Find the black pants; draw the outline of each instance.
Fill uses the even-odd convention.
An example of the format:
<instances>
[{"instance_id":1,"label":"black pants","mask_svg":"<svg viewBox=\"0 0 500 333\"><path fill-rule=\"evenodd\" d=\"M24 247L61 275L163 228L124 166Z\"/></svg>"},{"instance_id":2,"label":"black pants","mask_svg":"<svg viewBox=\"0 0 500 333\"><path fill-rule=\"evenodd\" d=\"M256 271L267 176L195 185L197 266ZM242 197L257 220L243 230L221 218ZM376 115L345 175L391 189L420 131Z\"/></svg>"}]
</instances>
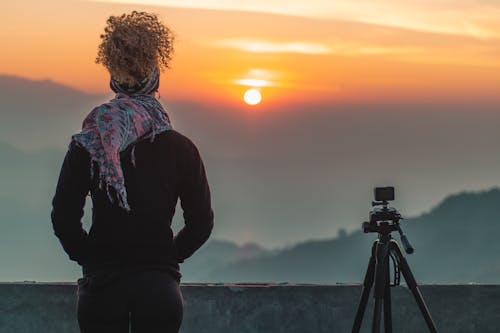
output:
<instances>
[{"instance_id":1,"label":"black pants","mask_svg":"<svg viewBox=\"0 0 500 333\"><path fill-rule=\"evenodd\" d=\"M133 272L120 272L112 271L95 274L89 274L78 280L78 321L82 333L95 333L99 332L120 333L151 333L155 332L170 333L177 333L181 325L183 313L183 301L178 281L168 273L156 270L145 270Z\"/></svg>"}]
</instances>

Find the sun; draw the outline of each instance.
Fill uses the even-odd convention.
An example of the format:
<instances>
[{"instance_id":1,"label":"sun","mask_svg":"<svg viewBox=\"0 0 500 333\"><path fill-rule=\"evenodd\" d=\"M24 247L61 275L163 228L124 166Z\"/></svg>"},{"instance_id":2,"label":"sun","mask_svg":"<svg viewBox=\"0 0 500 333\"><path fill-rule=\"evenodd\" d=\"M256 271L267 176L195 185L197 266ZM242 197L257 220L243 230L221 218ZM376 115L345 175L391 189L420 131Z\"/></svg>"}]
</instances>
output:
<instances>
[{"instance_id":1,"label":"sun","mask_svg":"<svg viewBox=\"0 0 500 333\"><path fill-rule=\"evenodd\" d=\"M260 103L262 99L262 96L259 90L253 88L247 90L244 95L244 101L249 105L256 105Z\"/></svg>"}]
</instances>

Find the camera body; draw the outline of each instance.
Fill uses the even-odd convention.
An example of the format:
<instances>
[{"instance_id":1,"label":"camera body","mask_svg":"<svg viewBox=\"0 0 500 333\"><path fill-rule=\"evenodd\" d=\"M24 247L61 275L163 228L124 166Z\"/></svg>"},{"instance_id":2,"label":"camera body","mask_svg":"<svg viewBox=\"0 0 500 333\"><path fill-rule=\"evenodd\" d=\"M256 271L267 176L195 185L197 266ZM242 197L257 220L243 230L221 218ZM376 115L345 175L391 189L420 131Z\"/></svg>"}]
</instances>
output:
<instances>
[{"instance_id":1,"label":"camera body","mask_svg":"<svg viewBox=\"0 0 500 333\"><path fill-rule=\"evenodd\" d=\"M375 187L374 190L374 196L376 201L393 201L395 198L395 194L394 187L390 186L392 187Z\"/></svg>"},{"instance_id":2,"label":"camera body","mask_svg":"<svg viewBox=\"0 0 500 333\"><path fill-rule=\"evenodd\" d=\"M395 199L394 187L376 187L374 190L375 201L372 202L373 209L369 213L369 221L364 223L363 224L363 232L380 232L385 229L396 230L402 217L396 209L392 207L388 207L389 202Z\"/></svg>"}]
</instances>

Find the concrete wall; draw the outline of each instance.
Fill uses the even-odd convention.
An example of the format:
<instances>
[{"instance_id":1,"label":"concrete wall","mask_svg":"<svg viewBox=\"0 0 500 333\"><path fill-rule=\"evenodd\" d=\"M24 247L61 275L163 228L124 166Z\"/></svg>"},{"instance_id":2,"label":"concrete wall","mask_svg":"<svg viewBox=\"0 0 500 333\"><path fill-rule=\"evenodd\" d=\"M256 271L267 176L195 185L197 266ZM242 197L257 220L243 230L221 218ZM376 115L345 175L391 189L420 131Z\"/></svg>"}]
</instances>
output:
<instances>
[{"instance_id":1,"label":"concrete wall","mask_svg":"<svg viewBox=\"0 0 500 333\"><path fill-rule=\"evenodd\" d=\"M185 304L182 333L261 333L350 332L361 290L360 285L347 285L231 284L184 284L182 288ZM45 283L0 283L0 333L28 333L32 332L59 333L79 332L76 321L76 285L68 283L51 284ZM420 287L440 332L460 333L465 332L500 332L500 285L426 285ZM392 288L394 332L403 333L428 331L409 290L403 287ZM368 306L362 332L368 332L371 321L372 306Z\"/></svg>"}]
</instances>

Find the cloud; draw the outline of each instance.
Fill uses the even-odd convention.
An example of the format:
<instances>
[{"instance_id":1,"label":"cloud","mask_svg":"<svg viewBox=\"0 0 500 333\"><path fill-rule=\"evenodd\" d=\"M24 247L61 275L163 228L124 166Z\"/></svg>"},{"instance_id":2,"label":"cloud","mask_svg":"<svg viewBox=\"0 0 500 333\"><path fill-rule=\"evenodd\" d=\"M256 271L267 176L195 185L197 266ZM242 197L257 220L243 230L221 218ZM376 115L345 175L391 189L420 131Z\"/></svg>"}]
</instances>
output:
<instances>
[{"instance_id":1,"label":"cloud","mask_svg":"<svg viewBox=\"0 0 500 333\"><path fill-rule=\"evenodd\" d=\"M255 79L247 78L249 79L244 79L236 80L235 82L238 84L246 86L257 87L263 87L268 86L271 84L269 82L264 80L259 79Z\"/></svg>"},{"instance_id":2,"label":"cloud","mask_svg":"<svg viewBox=\"0 0 500 333\"><path fill-rule=\"evenodd\" d=\"M184 8L219 10L227 10L266 13L323 19L332 19L367 23L430 32L461 35L484 39L499 38L500 34L497 24L493 24L500 13L500 4L490 1L478 3L465 0L449 1L437 1L431 2L416 0L401 2L396 2L388 0L377 1L365 0L352 1L348 0L333 1L329 0L311 0L307 1L299 0L245 0L241 1L225 0L211 1L201 0L91 0L96 2L137 4Z\"/></svg>"},{"instance_id":3,"label":"cloud","mask_svg":"<svg viewBox=\"0 0 500 333\"><path fill-rule=\"evenodd\" d=\"M212 42L211 45L222 47L231 48L243 51L258 53L294 53L310 55L322 55L326 54L349 55L357 55L404 54L417 54L425 52L421 48L413 47L397 47L376 45L372 44L337 41L331 45L326 43L319 43L300 41L278 42L262 40L244 39L228 39Z\"/></svg>"},{"instance_id":4,"label":"cloud","mask_svg":"<svg viewBox=\"0 0 500 333\"><path fill-rule=\"evenodd\" d=\"M249 52L262 53L288 53L311 54L315 55L320 54L327 54L332 52L331 48L324 44L299 41L291 42L276 42L260 40L234 39L228 39L215 42L212 44L219 46L233 48Z\"/></svg>"}]
</instances>

